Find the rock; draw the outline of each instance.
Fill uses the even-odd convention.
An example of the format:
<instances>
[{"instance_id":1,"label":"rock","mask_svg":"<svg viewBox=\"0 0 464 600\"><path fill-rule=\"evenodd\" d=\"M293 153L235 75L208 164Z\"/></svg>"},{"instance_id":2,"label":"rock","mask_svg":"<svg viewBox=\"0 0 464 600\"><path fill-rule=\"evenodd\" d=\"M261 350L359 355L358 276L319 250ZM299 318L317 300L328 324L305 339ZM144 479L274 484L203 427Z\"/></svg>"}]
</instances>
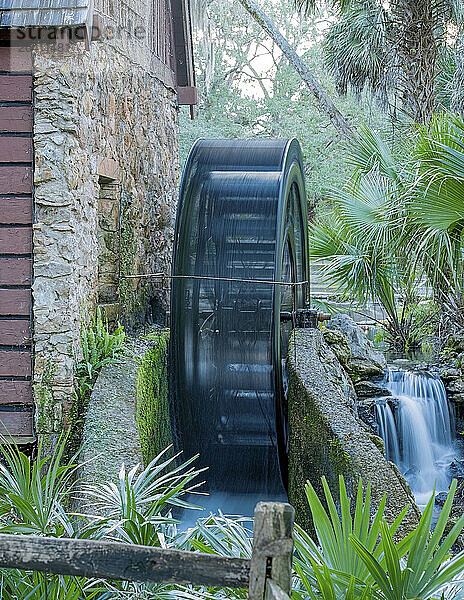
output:
<instances>
[{"instance_id":1,"label":"rock","mask_svg":"<svg viewBox=\"0 0 464 600\"><path fill-rule=\"evenodd\" d=\"M448 495L447 492L441 492L435 496L435 505L443 507L445 503Z\"/></svg>"},{"instance_id":2,"label":"rock","mask_svg":"<svg viewBox=\"0 0 464 600\"><path fill-rule=\"evenodd\" d=\"M446 386L446 389L448 393L455 394L464 394L464 381L463 377L458 379L454 379L448 382Z\"/></svg>"},{"instance_id":3,"label":"rock","mask_svg":"<svg viewBox=\"0 0 464 600\"><path fill-rule=\"evenodd\" d=\"M441 377L445 382L454 380L458 379L462 377L462 373L460 369L451 367L445 367L440 371L440 375Z\"/></svg>"},{"instance_id":4,"label":"rock","mask_svg":"<svg viewBox=\"0 0 464 600\"><path fill-rule=\"evenodd\" d=\"M447 473L450 478L458 479L463 478L464 478L464 461L462 460L455 459L455 460L451 462L447 469Z\"/></svg>"},{"instance_id":5,"label":"rock","mask_svg":"<svg viewBox=\"0 0 464 600\"><path fill-rule=\"evenodd\" d=\"M328 330L335 330L344 334L351 352L351 355L346 364L346 368L356 381L366 376L382 374L387 365L386 359L383 354L377 351L361 329L352 318L345 314L338 314L327 323Z\"/></svg>"},{"instance_id":6,"label":"rock","mask_svg":"<svg viewBox=\"0 0 464 600\"><path fill-rule=\"evenodd\" d=\"M309 479L317 492L321 491L321 476L325 476L333 493L338 494L338 476L343 475L351 493L356 493L357 484L361 476L365 485L371 484L372 506L377 507L386 492L387 496L385 519L391 524L406 505L410 506L398 537L403 536L417 526L420 514L404 478L395 466L385 459L383 443L360 423L352 409L345 382L347 378L339 361L318 329L298 329L294 334L293 342L299 350L295 354L291 346L288 355L289 401L289 499L296 511L298 523L303 527L311 527L311 520L304 491L304 484Z\"/></svg>"},{"instance_id":7,"label":"rock","mask_svg":"<svg viewBox=\"0 0 464 600\"><path fill-rule=\"evenodd\" d=\"M464 330L457 332L453 337L454 339L454 346L455 350L459 353L464 352Z\"/></svg>"},{"instance_id":8,"label":"rock","mask_svg":"<svg viewBox=\"0 0 464 600\"><path fill-rule=\"evenodd\" d=\"M370 435L371 440L381 453L385 456L386 453L385 444L384 440L379 436L377 435Z\"/></svg>"},{"instance_id":9,"label":"rock","mask_svg":"<svg viewBox=\"0 0 464 600\"><path fill-rule=\"evenodd\" d=\"M378 427L376 419L375 406L376 398L366 398L361 400L357 404L357 408L358 416L364 425L368 427L369 431L376 434L378 433Z\"/></svg>"},{"instance_id":10,"label":"rock","mask_svg":"<svg viewBox=\"0 0 464 600\"><path fill-rule=\"evenodd\" d=\"M449 395L449 400L455 403L464 403L464 393L462 394L455 394Z\"/></svg>"},{"instance_id":11,"label":"rock","mask_svg":"<svg viewBox=\"0 0 464 600\"><path fill-rule=\"evenodd\" d=\"M358 398L371 398L376 396L380 397L383 396L387 396L391 395L390 391L386 389L382 383L376 383L372 381L366 380L361 380L354 384L355 390Z\"/></svg>"},{"instance_id":12,"label":"rock","mask_svg":"<svg viewBox=\"0 0 464 600\"><path fill-rule=\"evenodd\" d=\"M324 339L331 348L334 353L342 365L346 367L351 356L351 350L346 337L342 332L335 329L327 329L327 328L322 331Z\"/></svg>"},{"instance_id":13,"label":"rock","mask_svg":"<svg viewBox=\"0 0 464 600\"><path fill-rule=\"evenodd\" d=\"M119 471L123 462L127 470L137 465L142 465L142 457L139 434L136 421L137 383L138 361L136 356L131 356L129 352L116 363L103 366L91 395L85 420L83 435L83 449L79 457L79 480L82 484L106 481L117 481ZM77 510L85 512L90 499L78 493L75 500Z\"/></svg>"}]
</instances>

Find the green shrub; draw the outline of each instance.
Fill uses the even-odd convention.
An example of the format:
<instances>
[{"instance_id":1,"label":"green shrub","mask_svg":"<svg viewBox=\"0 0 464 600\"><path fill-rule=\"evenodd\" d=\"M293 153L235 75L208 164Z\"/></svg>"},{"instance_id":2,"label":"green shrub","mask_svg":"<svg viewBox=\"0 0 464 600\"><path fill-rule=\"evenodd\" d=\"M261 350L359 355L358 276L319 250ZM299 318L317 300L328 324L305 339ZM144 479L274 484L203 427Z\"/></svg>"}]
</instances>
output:
<instances>
[{"instance_id":1,"label":"green shrub","mask_svg":"<svg viewBox=\"0 0 464 600\"><path fill-rule=\"evenodd\" d=\"M76 383L70 421L71 432L68 444L68 455L72 455L80 448L85 417L89 400L100 370L106 365L113 363L124 350L125 346L125 334L123 326L118 326L114 332L109 332L108 323L103 321L101 310L97 306L96 315L90 319L89 323L82 322L80 337L80 344L82 356L75 366Z\"/></svg>"},{"instance_id":2,"label":"green shrub","mask_svg":"<svg viewBox=\"0 0 464 600\"><path fill-rule=\"evenodd\" d=\"M0 445L0 533L46 536L50 538L103 539L134 544L161 546L166 541L175 546L178 535L175 522L170 513L172 506L195 507L183 500L183 496L197 487L193 482L199 473L192 465L195 457L178 466L174 464L177 457L166 458L167 449L157 457L141 472L120 470L117 484L111 481L88 485L82 490L78 490L74 475L77 468L73 457L69 462L63 457L66 439L62 436L52 457L44 456L40 445L35 462L15 446ZM113 581L47 574L17 569L0 569L0 599L5 600L114 600L120 599L175 600L174 586ZM88 500L85 515L71 513L68 508L76 491ZM108 480L114 475L108 472Z\"/></svg>"}]
</instances>

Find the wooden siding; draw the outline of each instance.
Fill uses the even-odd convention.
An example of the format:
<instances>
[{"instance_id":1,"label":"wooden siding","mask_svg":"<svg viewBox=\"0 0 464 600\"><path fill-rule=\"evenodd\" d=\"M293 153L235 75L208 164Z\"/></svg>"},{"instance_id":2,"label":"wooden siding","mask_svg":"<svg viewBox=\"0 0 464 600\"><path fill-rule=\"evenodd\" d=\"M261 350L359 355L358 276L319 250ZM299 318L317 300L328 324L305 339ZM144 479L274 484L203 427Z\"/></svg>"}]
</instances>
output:
<instances>
[{"instance_id":1,"label":"wooden siding","mask_svg":"<svg viewBox=\"0 0 464 600\"><path fill-rule=\"evenodd\" d=\"M32 350L31 290L32 278L32 228L33 216L32 199L33 177L33 154L32 139L33 125L32 102L32 60L31 51L29 47L13 48L0 45L0 435L11 436L20 443L33 442Z\"/></svg>"}]
</instances>

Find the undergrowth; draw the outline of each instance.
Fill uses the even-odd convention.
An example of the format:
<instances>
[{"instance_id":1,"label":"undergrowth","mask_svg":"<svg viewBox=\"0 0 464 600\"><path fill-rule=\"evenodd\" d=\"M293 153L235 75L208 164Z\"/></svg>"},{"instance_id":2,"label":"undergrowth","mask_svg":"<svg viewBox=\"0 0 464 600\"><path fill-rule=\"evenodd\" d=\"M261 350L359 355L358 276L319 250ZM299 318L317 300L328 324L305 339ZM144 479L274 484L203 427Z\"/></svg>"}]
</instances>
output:
<instances>
[{"instance_id":1,"label":"undergrowth","mask_svg":"<svg viewBox=\"0 0 464 600\"><path fill-rule=\"evenodd\" d=\"M100 308L97 307L96 314L88 322L82 321L80 336L81 358L76 362L75 371L76 380L70 420L70 436L68 442L67 456L75 454L81 445L84 422L91 394L99 373L103 367L116 361L125 348L125 334L123 326L119 325L114 332L110 332L107 321L103 320Z\"/></svg>"}]
</instances>

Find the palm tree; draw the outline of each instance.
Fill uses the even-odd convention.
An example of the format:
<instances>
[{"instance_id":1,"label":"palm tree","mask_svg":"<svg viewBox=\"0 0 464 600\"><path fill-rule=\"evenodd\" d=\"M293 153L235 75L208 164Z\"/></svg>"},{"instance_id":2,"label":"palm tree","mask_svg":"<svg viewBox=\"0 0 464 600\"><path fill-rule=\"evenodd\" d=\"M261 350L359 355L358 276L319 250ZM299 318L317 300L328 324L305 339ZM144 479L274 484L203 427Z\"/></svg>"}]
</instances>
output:
<instances>
[{"instance_id":1,"label":"palm tree","mask_svg":"<svg viewBox=\"0 0 464 600\"><path fill-rule=\"evenodd\" d=\"M419 128L412 150L412 166L414 170L414 184L411 188L408 199L409 229L409 242L405 247L406 252L411 249L424 270L433 289L437 300L451 320L460 327L464 327L464 122L461 118L451 115L438 115L433 118L429 126Z\"/></svg>"},{"instance_id":2,"label":"palm tree","mask_svg":"<svg viewBox=\"0 0 464 600\"><path fill-rule=\"evenodd\" d=\"M340 11L338 22L332 25L324 41L324 47L327 65L335 78L338 92L344 96L350 86L358 95L366 85L382 106L387 103L387 91L391 81L391 75L389 67L390 59L387 49L388 28L390 25L388 12L374 0L365 0L364 2L351 5L349 10Z\"/></svg>"},{"instance_id":3,"label":"palm tree","mask_svg":"<svg viewBox=\"0 0 464 600\"><path fill-rule=\"evenodd\" d=\"M462 22L462 8L460 0L393 0L387 4L374 0L332 0L333 5L339 10L339 22L333 26L327 39L329 64L338 66L339 75L356 88L361 80L382 89L386 81L392 82L403 113L418 123L427 122L437 106L435 83L441 51L444 47L448 24ZM316 0L295 0L298 7L308 12L315 9ZM363 22L367 28L362 29Z\"/></svg>"},{"instance_id":4,"label":"palm tree","mask_svg":"<svg viewBox=\"0 0 464 600\"><path fill-rule=\"evenodd\" d=\"M410 131L408 140L395 156L379 136L364 127L351 147L349 159L355 171L343 190L331 192L330 197L335 207L333 213L311 229L310 252L315 259L326 259L325 275L327 280L337 285L341 293L364 304L369 300L380 302L387 315L387 329L398 348L404 348L410 335L411 319L406 308L414 298L413 290L424 277L432 290L449 326L464 328L464 122L457 117L443 115L433 117L429 125L416 127ZM398 304L400 298L404 304L399 311Z\"/></svg>"}]
</instances>

